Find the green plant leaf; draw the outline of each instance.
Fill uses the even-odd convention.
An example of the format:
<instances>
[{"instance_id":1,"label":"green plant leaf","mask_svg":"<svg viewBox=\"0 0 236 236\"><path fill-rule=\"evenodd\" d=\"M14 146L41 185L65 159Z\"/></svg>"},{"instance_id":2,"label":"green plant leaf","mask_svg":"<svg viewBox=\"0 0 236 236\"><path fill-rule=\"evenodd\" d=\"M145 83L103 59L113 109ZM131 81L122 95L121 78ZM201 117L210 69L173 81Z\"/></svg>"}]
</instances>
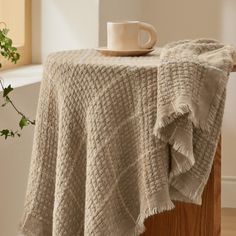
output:
<instances>
[{"instance_id":1,"label":"green plant leaf","mask_svg":"<svg viewBox=\"0 0 236 236\"><path fill-rule=\"evenodd\" d=\"M16 64L19 59L20 59L20 55L17 51L17 48L13 46L13 42L12 39L7 36L9 30L5 28L4 29L0 29L0 59L4 58L9 61L15 64ZM9 86L5 88L0 78L0 85L3 91L2 95L4 102L0 107L4 107L5 106L9 103L14 109L21 117L20 121L19 122L19 127L22 129L30 124L32 125L36 124L34 120L32 121L25 116L14 104L12 100L9 95L9 93L13 91L13 89L10 84ZM13 137L17 136L20 137L21 135L18 131L14 131L7 129L2 129L4 130L0 130L0 136L4 137L6 139L9 137ZM2 64L0 60L0 69L2 66Z\"/></svg>"},{"instance_id":2,"label":"green plant leaf","mask_svg":"<svg viewBox=\"0 0 236 236\"><path fill-rule=\"evenodd\" d=\"M11 86L10 84L8 87L4 88L3 93L3 97L7 97L7 96L10 92L14 90Z\"/></svg>"},{"instance_id":3,"label":"green plant leaf","mask_svg":"<svg viewBox=\"0 0 236 236\"><path fill-rule=\"evenodd\" d=\"M0 136L4 136L4 137L6 140L9 135L10 131L7 129L2 130L0 132Z\"/></svg>"},{"instance_id":4,"label":"green plant leaf","mask_svg":"<svg viewBox=\"0 0 236 236\"><path fill-rule=\"evenodd\" d=\"M15 132L11 130L7 129L4 129L0 131L0 136L3 136L6 140L9 136L10 137L14 138L16 136L20 137L22 135L17 131L15 131Z\"/></svg>"},{"instance_id":5,"label":"green plant leaf","mask_svg":"<svg viewBox=\"0 0 236 236\"><path fill-rule=\"evenodd\" d=\"M20 128L23 129L24 127L29 125L28 119L25 117L23 115L19 123Z\"/></svg>"}]
</instances>

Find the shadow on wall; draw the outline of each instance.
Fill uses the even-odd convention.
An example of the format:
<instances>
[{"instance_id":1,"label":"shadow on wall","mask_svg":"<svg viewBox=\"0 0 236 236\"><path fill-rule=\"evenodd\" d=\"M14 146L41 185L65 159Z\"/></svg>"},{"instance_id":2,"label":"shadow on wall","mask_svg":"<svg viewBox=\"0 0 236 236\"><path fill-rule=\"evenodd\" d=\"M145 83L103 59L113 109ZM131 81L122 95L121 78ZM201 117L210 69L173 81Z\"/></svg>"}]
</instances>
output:
<instances>
[{"instance_id":1,"label":"shadow on wall","mask_svg":"<svg viewBox=\"0 0 236 236\"><path fill-rule=\"evenodd\" d=\"M142 0L142 7L143 11L142 20L147 21L155 25L158 33L159 38L158 42L159 46L161 46L168 42L183 39L187 39L203 37L207 37L219 39L221 35L222 13L222 0L207 0L209 1L201 0L196 1L194 0L168 1L164 0L152 0L148 1Z\"/></svg>"},{"instance_id":2,"label":"shadow on wall","mask_svg":"<svg viewBox=\"0 0 236 236\"><path fill-rule=\"evenodd\" d=\"M98 0L89 1L85 0L50 0L52 1L44 0L33 0L32 4L33 26L33 61L39 63L45 60L49 53L57 51L74 49L92 47L98 47Z\"/></svg>"}]
</instances>

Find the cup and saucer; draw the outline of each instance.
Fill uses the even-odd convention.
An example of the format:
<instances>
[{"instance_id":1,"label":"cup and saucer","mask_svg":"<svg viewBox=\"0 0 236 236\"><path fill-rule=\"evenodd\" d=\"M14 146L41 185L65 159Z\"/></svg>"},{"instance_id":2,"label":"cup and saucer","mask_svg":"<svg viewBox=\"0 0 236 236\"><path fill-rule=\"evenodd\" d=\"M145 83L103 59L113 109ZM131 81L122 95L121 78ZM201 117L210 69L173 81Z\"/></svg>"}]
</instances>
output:
<instances>
[{"instance_id":1,"label":"cup and saucer","mask_svg":"<svg viewBox=\"0 0 236 236\"><path fill-rule=\"evenodd\" d=\"M107 22L107 47L102 47L95 49L104 55L109 56L140 56L148 54L154 50L153 46L156 44L157 38L157 34L155 28L151 25L143 22L135 21L127 21L123 22ZM148 41L143 44L140 43L140 34L141 30L146 32L148 35Z\"/></svg>"}]
</instances>

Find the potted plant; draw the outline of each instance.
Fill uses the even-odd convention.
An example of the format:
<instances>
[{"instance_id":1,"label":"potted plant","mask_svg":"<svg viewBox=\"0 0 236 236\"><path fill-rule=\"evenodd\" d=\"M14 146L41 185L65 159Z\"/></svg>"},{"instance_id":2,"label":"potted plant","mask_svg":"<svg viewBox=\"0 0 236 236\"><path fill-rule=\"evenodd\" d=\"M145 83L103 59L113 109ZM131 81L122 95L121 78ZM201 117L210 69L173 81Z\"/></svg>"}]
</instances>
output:
<instances>
[{"instance_id":1,"label":"potted plant","mask_svg":"<svg viewBox=\"0 0 236 236\"><path fill-rule=\"evenodd\" d=\"M13 46L13 44L12 39L7 36L9 31L6 26L5 22L0 22L0 68L2 68L1 57L2 59L4 58L11 62L16 64L19 59L20 59L20 55L17 51L17 48ZM6 86L5 88L2 80L0 76L0 84L2 91L1 98L3 102L0 104L2 108L8 105L12 106L12 107L20 117L18 127L19 125L20 131L21 130L26 126L35 124L35 120L31 120L18 109L15 105L10 96L10 93L14 90L11 85ZM6 139L9 137L13 137L17 136L20 137L21 135L19 130L6 129L2 129L1 131L0 129L0 136L4 137Z\"/></svg>"}]
</instances>

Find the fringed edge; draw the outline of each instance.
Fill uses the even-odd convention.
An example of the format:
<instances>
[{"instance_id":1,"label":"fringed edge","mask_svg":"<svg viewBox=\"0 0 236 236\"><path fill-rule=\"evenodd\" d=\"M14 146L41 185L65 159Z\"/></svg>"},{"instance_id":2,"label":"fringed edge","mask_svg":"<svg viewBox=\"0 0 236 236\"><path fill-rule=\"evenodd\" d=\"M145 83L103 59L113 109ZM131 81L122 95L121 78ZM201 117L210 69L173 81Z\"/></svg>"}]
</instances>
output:
<instances>
[{"instance_id":1,"label":"fringed edge","mask_svg":"<svg viewBox=\"0 0 236 236\"><path fill-rule=\"evenodd\" d=\"M199 117L198 118L193 114L195 114L194 110L187 100L186 104L182 104L177 107L176 105L172 105L172 108L170 112L170 109L170 105L158 109L157 111L158 115L153 130L153 134L158 137L158 134L162 128L164 128L172 123L178 118L186 114L188 114L188 119L193 123L195 127L199 128L202 130L209 131L209 126L206 121L205 121ZM165 112L168 111L169 111L169 112Z\"/></svg>"},{"instance_id":2,"label":"fringed edge","mask_svg":"<svg viewBox=\"0 0 236 236\"><path fill-rule=\"evenodd\" d=\"M175 150L185 156L187 156L191 157L191 160L194 161L194 159L193 150L186 149L188 148L183 144L185 143L181 143L178 139L177 141L176 137L174 133L169 139L166 135L158 133L157 132L157 136L156 137L161 140L165 142L168 142L173 148Z\"/></svg>"},{"instance_id":3,"label":"fringed edge","mask_svg":"<svg viewBox=\"0 0 236 236\"><path fill-rule=\"evenodd\" d=\"M166 128L170 125L177 119L187 114L187 119L192 123L194 127L199 129L207 133L210 133L212 124L213 124L220 104L224 98L223 96L225 91L228 79L228 76L219 75L216 91L215 95L211 101L209 101L208 108L204 113L198 112L201 111L198 104L196 104L187 97L178 97L176 100L165 106L157 108L157 119L154 126L153 130L153 134L158 138L163 141L169 143L173 149L180 153L185 157L185 161L182 162L182 165L175 169L170 174L170 180L174 177L186 172L190 170L193 165L195 164L195 160L193 151L193 147L189 147L188 143L186 144L183 140L176 138L175 133L169 137L165 135L164 130ZM209 70L206 74L211 73ZM178 129L178 124L175 128Z\"/></svg>"},{"instance_id":4,"label":"fringed edge","mask_svg":"<svg viewBox=\"0 0 236 236\"><path fill-rule=\"evenodd\" d=\"M177 139L178 129L177 127L175 131L171 136L172 137L168 137L163 133L157 133L157 138L165 142L168 142L176 152L182 155L183 155L183 162L177 167L179 168L172 169L169 176L169 181L171 181L173 177L175 177L190 170L195 163L194 153L193 152L193 148L185 145L187 144L182 140L178 138Z\"/></svg>"},{"instance_id":5,"label":"fringed edge","mask_svg":"<svg viewBox=\"0 0 236 236\"><path fill-rule=\"evenodd\" d=\"M138 236L143 233L145 232L146 228L144 224L145 220L151 216L161 213L165 211L167 211L171 210L175 208L175 206L171 200L167 202L166 201L165 205L160 206L160 205L154 207L150 209L151 208L147 208L144 213L141 213L138 218L136 222L135 228L134 231L134 236Z\"/></svg>"},{"instance_id":6,"label":"fringed edge","mask_svg":"<svg viewBox=\"0 0 236 236\"><path fill-rule=\"evenodd\" d=\"M226 88L227 83L229 78L229 73L227 74L228 71L223 71L208 65L208 69L205 76L208 78L209 77L208 72L209 74L213 73L212 70L217 72L218 80L215 95L208 105L209 107L207 114L202 114L200 105L193 102L190 97L181 96L176 99L169 104L161 107L157 107L157 118L153 129L153 133L156 137L161 129L171 124L175 120L183 115L188 114L188 119L193 123L194 127L201 129L203 131L210 132L210 123L214 122L213 117L215 115L213 111L214 111L213 107L216 109L222 101L222 96ZM203 91L200 91L200 95L201 93Z\"/></svg>"}]
</instances>

